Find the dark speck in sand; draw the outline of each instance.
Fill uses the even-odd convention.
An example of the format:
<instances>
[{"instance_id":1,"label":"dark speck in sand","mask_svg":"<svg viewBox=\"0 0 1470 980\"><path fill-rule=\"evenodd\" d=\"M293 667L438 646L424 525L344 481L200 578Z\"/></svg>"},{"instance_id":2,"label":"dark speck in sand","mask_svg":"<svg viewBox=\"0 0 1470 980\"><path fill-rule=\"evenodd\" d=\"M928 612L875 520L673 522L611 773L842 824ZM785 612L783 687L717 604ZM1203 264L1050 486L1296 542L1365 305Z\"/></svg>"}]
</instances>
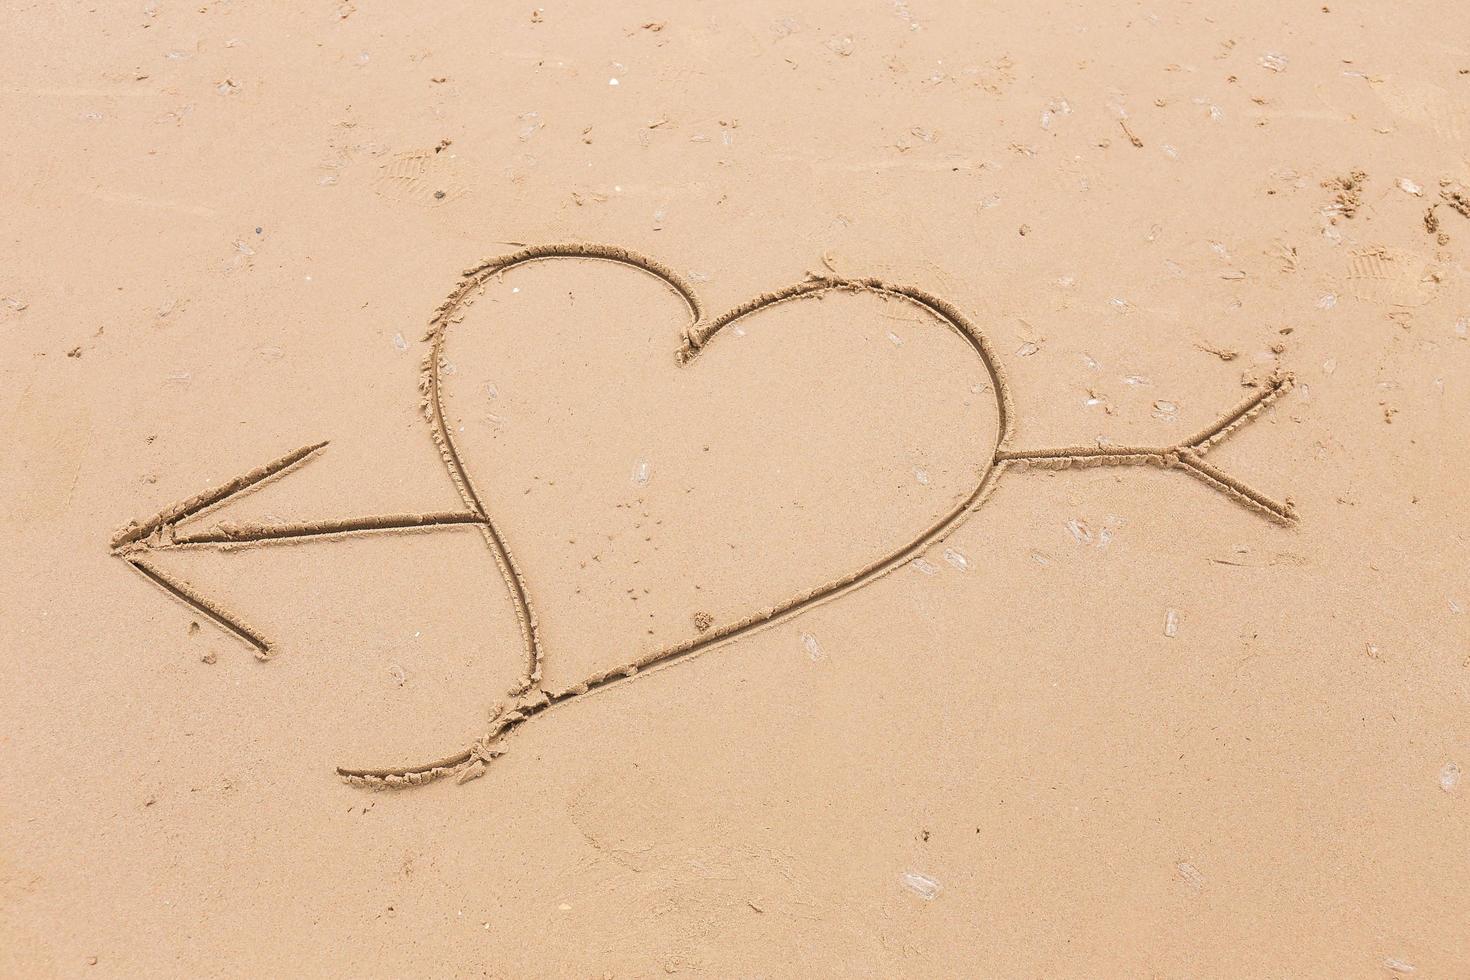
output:
<instances>
[{"instance_id":1,"label":"dark speck in sand","mask_svg":"<svg viewBox=\"0 0 1470 980\"><path fill-rule=\"evenodd\" d=\"M443 190L435 190L434 195L435 199L443 199L446 195Z\"/></svg>"}]
</instances>

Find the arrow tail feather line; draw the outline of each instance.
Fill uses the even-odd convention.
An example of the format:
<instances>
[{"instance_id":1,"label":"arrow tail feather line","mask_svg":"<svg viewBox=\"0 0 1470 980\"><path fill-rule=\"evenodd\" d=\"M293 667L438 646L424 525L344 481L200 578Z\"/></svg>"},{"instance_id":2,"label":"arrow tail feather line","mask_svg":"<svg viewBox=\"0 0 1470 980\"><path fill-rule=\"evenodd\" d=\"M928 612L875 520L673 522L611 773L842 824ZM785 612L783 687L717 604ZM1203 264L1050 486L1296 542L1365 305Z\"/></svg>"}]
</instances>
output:
<instances>
[{"instance_id":1,"label":"arrow tail feather line","mask_svg":"<svg viewBox=\"0 0 1470 980\"><path fill-rule=\"evenodd\" d=\"M1187 447L1202 455L1212 447L1228 439L1290 390L1294 384L1294 377L1288 373L1277 373L1270 377L1261 389L1245 399L1211 425L1177 444L1182 447Z\"/></svg>"},{"instance_id":2,"label":"arrow tail feather line","mask_svg":"<svg viewBox=\"0 0 1470 980\"><path fill-rule=\"evenodd\" d=\"M1278 501L1269 497L1207 462L1196 452L1186 451L1179 454L1180 466L1202 482L1225 495L1250 508L1255 509L1284 524L1292 524L1298 519L1291 501Z\"/></svg>"},{"instance_id":3,"label":"arrow tail feather line","mask_svg":"<svg viewBox=\"0 0 1470 980\"><path fill-rule=\"evenodd\" d=\"M1291 374L1272 375L1261 389L1224 414L1214 423L1185 440L1168 446L1075 446L1029 450L998 449L995 457L998 464L1012 463L1049 469L1065 469L1098 466L1154 465L1166 468L1179 468L1236 502L1285 524L1295 523L1297 516L1291 500L1277 501L1207 462L1202 457L1214 446L1226 440L1257 418L1293 386Z\"/></svg>"}]
</instances>

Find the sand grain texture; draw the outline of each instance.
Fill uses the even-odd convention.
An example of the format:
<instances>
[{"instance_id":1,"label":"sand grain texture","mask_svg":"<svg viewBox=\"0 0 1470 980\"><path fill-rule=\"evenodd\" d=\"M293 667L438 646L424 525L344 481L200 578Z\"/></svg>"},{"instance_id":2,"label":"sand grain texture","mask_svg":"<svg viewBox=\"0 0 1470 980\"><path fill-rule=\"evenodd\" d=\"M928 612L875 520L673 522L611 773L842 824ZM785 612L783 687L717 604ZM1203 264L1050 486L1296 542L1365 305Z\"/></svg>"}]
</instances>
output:
<instances>
[{"instance_id":1,"label":"sand grain texture","mask_svg":"<svg viewBox=\"0 0 1470 980\"><path fill-rule=\"evenodd\" d=\"M1465 522L1470 406L1470 54L1450 3L1134 7L939 3L566 6L149 3L0 10L6 234L0 236L0 668L0 769L0 976L1460 976L1468 973L1470 598Z\"/></svg>"}]
</instances>

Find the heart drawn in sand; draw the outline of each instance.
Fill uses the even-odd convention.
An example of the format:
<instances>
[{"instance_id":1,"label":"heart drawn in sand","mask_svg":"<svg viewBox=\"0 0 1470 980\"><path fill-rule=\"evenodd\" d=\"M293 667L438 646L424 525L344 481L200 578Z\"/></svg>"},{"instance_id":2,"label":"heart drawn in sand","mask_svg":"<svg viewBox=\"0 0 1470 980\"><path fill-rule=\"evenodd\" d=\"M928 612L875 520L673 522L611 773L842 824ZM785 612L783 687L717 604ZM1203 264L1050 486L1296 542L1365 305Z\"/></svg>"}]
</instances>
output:
<instances>
[{"instance_id":1,"label":"heart drawn in sand","mask_svg":"<svg viewBox=\"0 0 1470 980\"><path fill-rule=\"evenodd\" d=\"M309 459L325 444L307 447L123 529L112 540L113 551L163 589L269 655L270 642L222 608L148 562L145 551L475 525L500 570L520 628L523 672L483 738L461 752L425 765L380 769L338 768L349 783L379 787L417 785L450 773L471 779L504 750L506 735L530 719L653 668L674 664L863 586L922 554L977 508L1008 466L1154 465L1182 470L1234 500L1285 523L1295 512L1205 462L1204 453L1263 411L1289 387L1289 377L1277 376L1212 425L1173 446L1079 446L1022 451L1009 448L1014 414L1000 363L981 332L953 305L920 289L871 279L812 277L710 317L683 278L653 260L611 245L530 247L471 268L432 319L420 388L423 411L465 508L458 512L352 518L291 525L225 524L204 532L179 534L179 523ZM883 412L899 398L905 411ZM538 343L516 342L534 330Z\"/></svg>"},{"instance_id":2,"label":"heart drawn in sand","mask_svg":"<svg viewBox=\"0 0 1470 980\"><path fill-rule=\"evenodd\" d=\"M873 281L813 281L755 299L707 320L693 290L670 270L619 249L530 251L473 272L437 317L423 374L425 414L467 509L486 518L483 531L517 606L527 660L521 691L542 684L552 693L657 660L670 651L726 639L866 579L956 519L983 488L1007 412L994 362L979 332L934 296Z\"/></svg>"}]
</instances>

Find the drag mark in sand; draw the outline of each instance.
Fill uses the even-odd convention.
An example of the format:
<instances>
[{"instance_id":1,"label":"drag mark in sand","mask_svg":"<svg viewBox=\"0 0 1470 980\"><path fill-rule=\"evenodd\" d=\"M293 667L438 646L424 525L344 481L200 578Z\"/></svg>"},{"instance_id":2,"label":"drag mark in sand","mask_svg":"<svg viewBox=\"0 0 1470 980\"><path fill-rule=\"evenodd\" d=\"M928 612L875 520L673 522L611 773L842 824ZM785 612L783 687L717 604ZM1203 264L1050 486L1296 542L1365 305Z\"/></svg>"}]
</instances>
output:
<instances>
[{"instance_id":1,"label":"drag mark in sand","mask_svg":"<svg viewBox=\"0 0 1470 980\"><path fill-rule=\"evenodd\" d=\"M270 644L260 634L186 584L165 576L142 558L145 552L182 548L239 548L372 533L404 533L477 527L507 587L521 633L525 668L508 704L496 708L485 734L461 751L427 764L379 768L338 767L337 774L350 784L377 788L415 786L454 774L463 782L483 774L489 762L506 751L505 737L530 719L653 669L669 667L853 591L900 567L945 537L985 502L999 478L1011 465L1061 469L1102 465L1152 465L1181 470L1236 502L1284 524L1296 520L1292 503L1274 500L1204 460L1205 453L1253 420L1291 387L1290 375L1274 375L1262 388L1212 424L1184 441L1163 447L1079 446L1029 450L1011 449L1015 411L1002 366L984 335L956 306L923 290L877 279L818 276L757 297L707 320L694 291L677 273L654 260L617 246L586 244L535 246L485 261L466 271L450 297L434 311L425 340L430 344L420 380L421 407L447 471L464 504L464 511L360 517L288 524L226 523L206 531L179 535L176 525L285 473L315 455L326 443L307 446L123 529L112 540L112 550L158 586L254 646L262 660L270 655ZM556 260L597 260L629 266L661 282L682 300L691 316L675 358L683 366L700 357L724 328L768 308L840 291L870 293L915 307L965 340L987 371L996 400L999 434L994 453L974 460L978 477L967 496L923 532L872 563L731 623L707 625L694 637L589 677L570 687L548 691L541 683L545 656L528 584L472 479L445 419L442 396L445 336L486 281L522 264Z\"/></svg>"}]
</instances>

